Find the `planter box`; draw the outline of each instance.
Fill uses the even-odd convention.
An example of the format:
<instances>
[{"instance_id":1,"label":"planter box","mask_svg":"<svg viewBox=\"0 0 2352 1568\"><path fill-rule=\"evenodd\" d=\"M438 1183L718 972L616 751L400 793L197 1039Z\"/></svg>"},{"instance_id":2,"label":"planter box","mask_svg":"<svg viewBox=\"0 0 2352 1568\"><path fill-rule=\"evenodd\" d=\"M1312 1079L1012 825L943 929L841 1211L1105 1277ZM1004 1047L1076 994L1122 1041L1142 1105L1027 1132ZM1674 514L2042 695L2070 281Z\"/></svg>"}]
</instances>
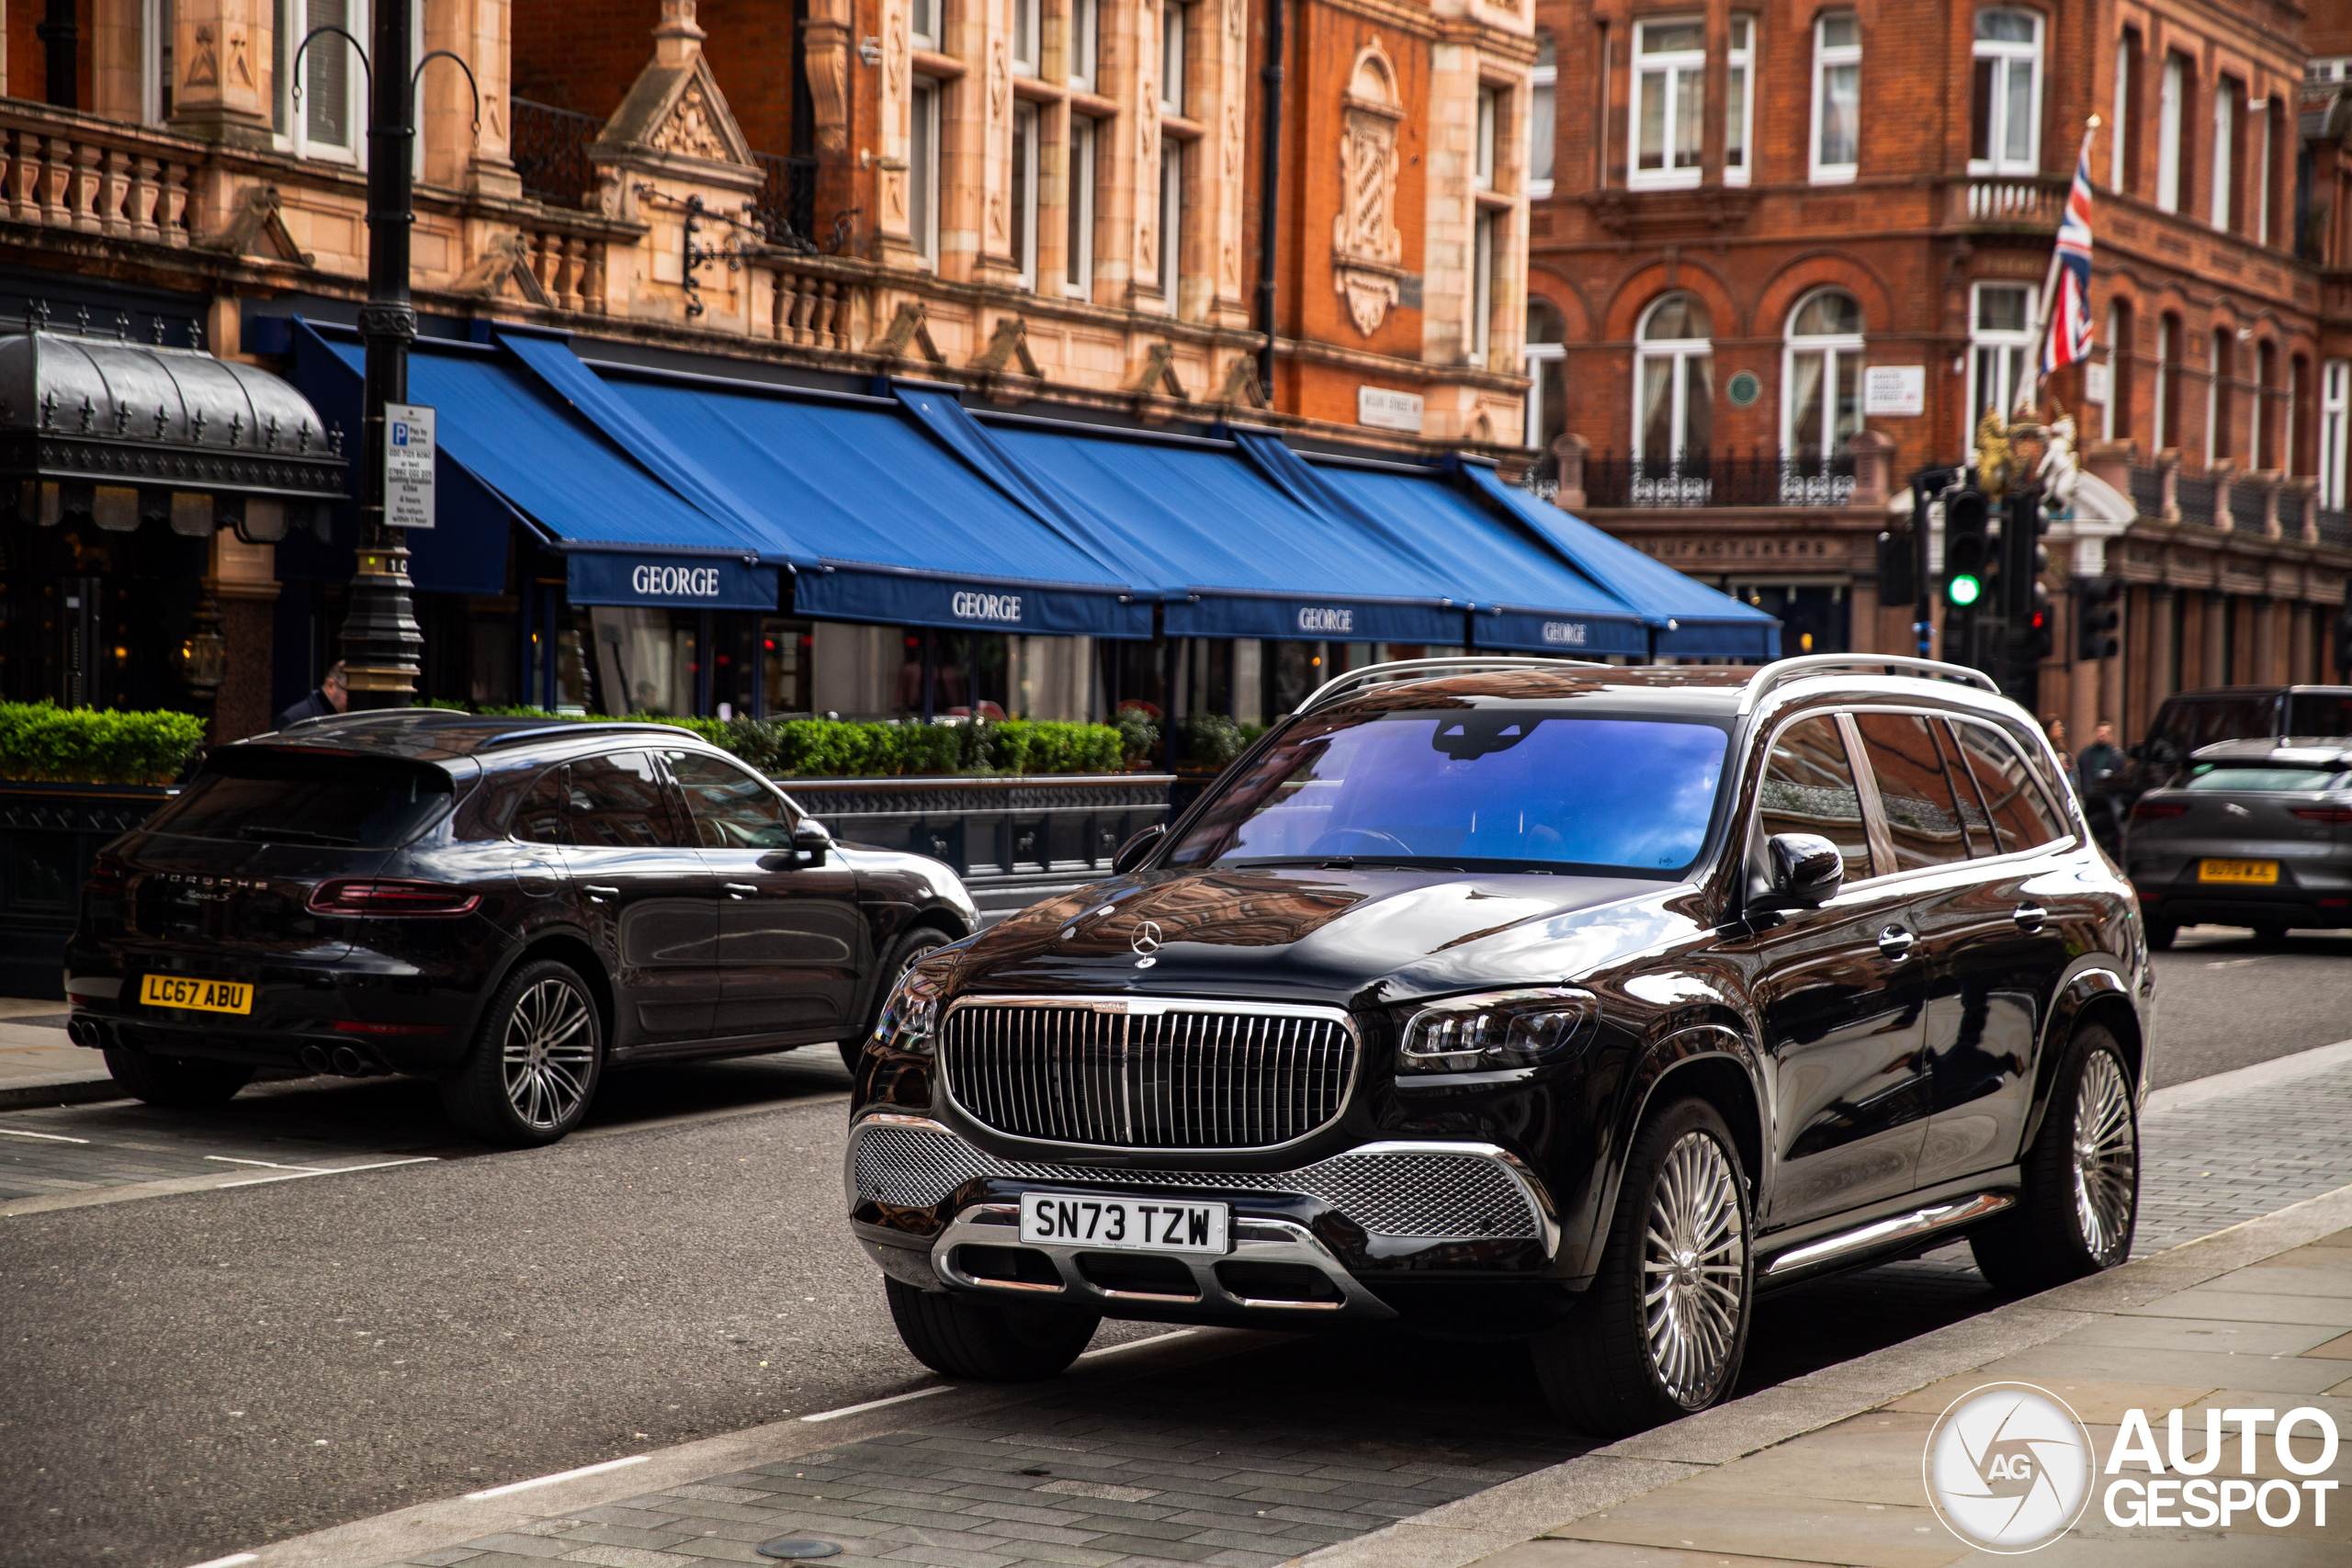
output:
<instances>
[{"instance_id":1,"label":"planter box","mask_svg":"<svg viewBox=\"0 0 2352 1568\"><path fill-rule=\"evenodd\" d=\"M172 791L161 786L30 783L0 780L0 995L62 998L62 951L77 919L80 893L96 850L141 824L168 798Z\"/></svg>"},{"instance_id":2,"label":"planter box","mask_svg":"<svg viewBox=\"0 0 2352 1568\"><path fill-rule=\"evenodd\" d=\"M1053 891L1107 876L1116 848L1142 828L1168 820L1171 774L1114 774L1104 775L977 776L956 775L844 779L780 778L778 785L841 840L930 856L955 868L989 915L1009 912Z\"/></svg>"}]
</instances>

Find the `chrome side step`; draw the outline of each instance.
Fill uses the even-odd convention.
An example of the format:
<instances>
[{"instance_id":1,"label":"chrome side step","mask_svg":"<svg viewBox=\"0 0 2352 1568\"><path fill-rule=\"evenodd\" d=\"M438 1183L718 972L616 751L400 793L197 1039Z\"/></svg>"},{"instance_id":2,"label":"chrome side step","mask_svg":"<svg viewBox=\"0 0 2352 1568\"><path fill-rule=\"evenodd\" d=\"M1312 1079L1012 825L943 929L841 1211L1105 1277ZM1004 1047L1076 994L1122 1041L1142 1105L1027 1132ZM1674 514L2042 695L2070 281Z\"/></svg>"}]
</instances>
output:
<instances>
[{"instance_id":1,"label":"chrome side step","mask_svg":"<svg viewBox=\"0 0 2352 1568\"><path fill-rule=\"evenodd\" d=\"M2017 1200L2014 1193L1984 1192L1879 1221L1793 1249L1772 1259L1764 1271L1767 1277L1781 1275L1994 1214L2013 1206Z\"/></svg>"}]
</instances>

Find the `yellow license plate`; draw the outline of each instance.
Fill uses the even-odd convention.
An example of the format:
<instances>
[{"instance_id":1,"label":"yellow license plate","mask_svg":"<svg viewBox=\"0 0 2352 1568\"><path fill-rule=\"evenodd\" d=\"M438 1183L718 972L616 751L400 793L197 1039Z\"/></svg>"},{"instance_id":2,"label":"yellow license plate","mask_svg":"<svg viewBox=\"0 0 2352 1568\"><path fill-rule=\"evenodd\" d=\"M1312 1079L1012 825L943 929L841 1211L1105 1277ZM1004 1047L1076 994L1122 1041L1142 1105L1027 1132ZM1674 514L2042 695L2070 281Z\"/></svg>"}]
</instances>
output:
<instances>
[{"instance_id":1,"label":"yellow license plate","mask_svg":"<svg viewBox=\"0 0 2352 1568\"><path fill-rule=\"evenodd\" d=\"M251 984L149 974L143 977L140 999L143 1004L243 1015L251 1013L252 989Z\"/></svg>"},{"instance_id":2,"label":"yellow license plate","mask_svg":"<svg viewBox=\"0 0 2352 1568\"><path fill-rule=\"evenodd\" d=\"M2271 886L2278 884L2279 872L2277 861L2204 859L2199 863L2199 879L2200 883Z\"/></svg>"}]
</instances>

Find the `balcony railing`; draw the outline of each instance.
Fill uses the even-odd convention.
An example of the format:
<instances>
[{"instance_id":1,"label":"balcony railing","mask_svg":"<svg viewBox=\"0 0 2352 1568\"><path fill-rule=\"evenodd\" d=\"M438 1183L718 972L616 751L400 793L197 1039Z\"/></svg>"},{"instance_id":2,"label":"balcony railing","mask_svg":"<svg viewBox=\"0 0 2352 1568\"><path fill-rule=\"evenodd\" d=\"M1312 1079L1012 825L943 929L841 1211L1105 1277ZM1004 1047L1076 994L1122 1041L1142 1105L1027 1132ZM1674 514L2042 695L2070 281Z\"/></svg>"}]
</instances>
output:
<instances>
[{"instance_id":1,"label":"balcony railing","mask_svg":"<svg viewBox=\"0 0 2352 1568\"><path fill-rule=\"evenodd\" d=\"M2341 547L2352 547L2352 514L2341 510L2321 508L2316 513L2316 525L2320 540L2324 543Z\"/></svg>"},{"instance_id":2,"label":"balcony railing","mask_svg":"<svg viewBox=\"0 0 2352 1568\"><path fill-rule=\"evenodd\" d=\"M108 125L88 117L12 101L0 105L0 217L57 230L187 247L193 242L190 189L200 175L204 153L180 139L137 128Z\"/></svg>"},{"instance_id":3,"label":"balcony railing","mask_svg":"<svg viewBox=\"0 0 2352 1568\"><path fill-rule=\"evenodd\" d=\"M2157 468L2134 465L2130 468L2130 497L2138 514L2146 518L2160 518L2163 513L2163 471Z\"/></svg>"},{"instance_id":4,"label":"balcony railing","mask_svg":"<svg viewBox=\"0 0 2352 1568\"><path fill-rule=\"evenodd\" d=\"M2025 177L1970 179L1963 187L1965 219L1973 223L2055 227L2062 217L2068 184L2029 176Z\"/></svg>"},{"instance_id":5,"label":"balcony railing","mask_svg":"<svg viewBox=\"0 0 2352 1568\"><path fill-rule=\"evenodd\" d=\"M2260 533L2267 528L2266 498L2263 490L2251 482L2242 480L2232 485L2229 497L2229 510L2233 527L2239 531Z\"/></svg>"},{"instance_id":6,"label":"balcony railing","mask_svg":"<svg viewBox=\"0 0 2352 1568\"><path fill-rule=\"evenodd\" d=\"M588 153L605 125L598 117L554 107L517 97L513 99L511 156L526 195L553 206L578 208L599 184Z\"/></svg>"},{"instance_id":7,"label":"balcony railing","mask_svg":"<svg viewBox=\"0 0 2352 1568\"><path fill-rule=\"evenodd\" d=\"M2176 478L2176 498L2181 522L2211 526L2215 525L2216 481L2208 476L2192 476L2183 473Z\"/></svg>"},{"instance_id":8,"label":"balcony railing","mask_svg":"<svg viewBox=\"0 0 2352 1568\"><path fill-rule=\"evenodd\" d=\"M1539 499L1551 500L1557 494L1559 484L1559 465L1557 457L1548 451L1534 457L1528 464L1519 480L1520 486Z\"/></svg>"},{"instance_id":9,"label":"balcony railing","mask_svg":"<svg viewBox=\"0 0 2352 1568\"><path fill-rule=\"evenodd\" d=\"M1854 464L1850 454L1826 457L1752 452L1702 454L1666 462L1599 454L1587 457L1584 472L1587 503L1593 507L1673 508L1709 507L1842 507L1850 503L1854 486Z\"/></svg>"},{"instance_id":10,"label":"balcony railing","mask_svg":"<svg viewBox=\"0 0 2352 1568\"><path fill-rule=\"evenodd\" d=\"M766 231L771 244L808 253L821 249L814 231L818 161L814 156L754 153L765 177L757 206L756 218ZM828 254L840 250L841 240L837 234L831 244L821 247Z\"/></svg>"}]
</instances>

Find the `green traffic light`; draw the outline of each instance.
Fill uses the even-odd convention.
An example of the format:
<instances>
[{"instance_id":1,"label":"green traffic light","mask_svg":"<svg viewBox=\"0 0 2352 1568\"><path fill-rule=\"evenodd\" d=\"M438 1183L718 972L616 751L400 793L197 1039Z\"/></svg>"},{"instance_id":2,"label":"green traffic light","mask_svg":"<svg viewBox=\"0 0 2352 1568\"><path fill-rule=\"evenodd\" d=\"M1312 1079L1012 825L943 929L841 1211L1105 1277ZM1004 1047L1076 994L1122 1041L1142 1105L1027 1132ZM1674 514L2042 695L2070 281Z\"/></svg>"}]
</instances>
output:
<instances>
[{"instance_id":1,"label":"green traffic light","mask_svg":"<svg viewBox=\"0 0 2352 1568\"><path fill-rule=\"evenodd\" d=\"M1959 575L1951 578L1947 585L1947 596L1950 603L1958 607L1965 608L1973 605L1979 599L1983 591L1981 580L1973 575Z\"/></svg>"}]
</instances>

